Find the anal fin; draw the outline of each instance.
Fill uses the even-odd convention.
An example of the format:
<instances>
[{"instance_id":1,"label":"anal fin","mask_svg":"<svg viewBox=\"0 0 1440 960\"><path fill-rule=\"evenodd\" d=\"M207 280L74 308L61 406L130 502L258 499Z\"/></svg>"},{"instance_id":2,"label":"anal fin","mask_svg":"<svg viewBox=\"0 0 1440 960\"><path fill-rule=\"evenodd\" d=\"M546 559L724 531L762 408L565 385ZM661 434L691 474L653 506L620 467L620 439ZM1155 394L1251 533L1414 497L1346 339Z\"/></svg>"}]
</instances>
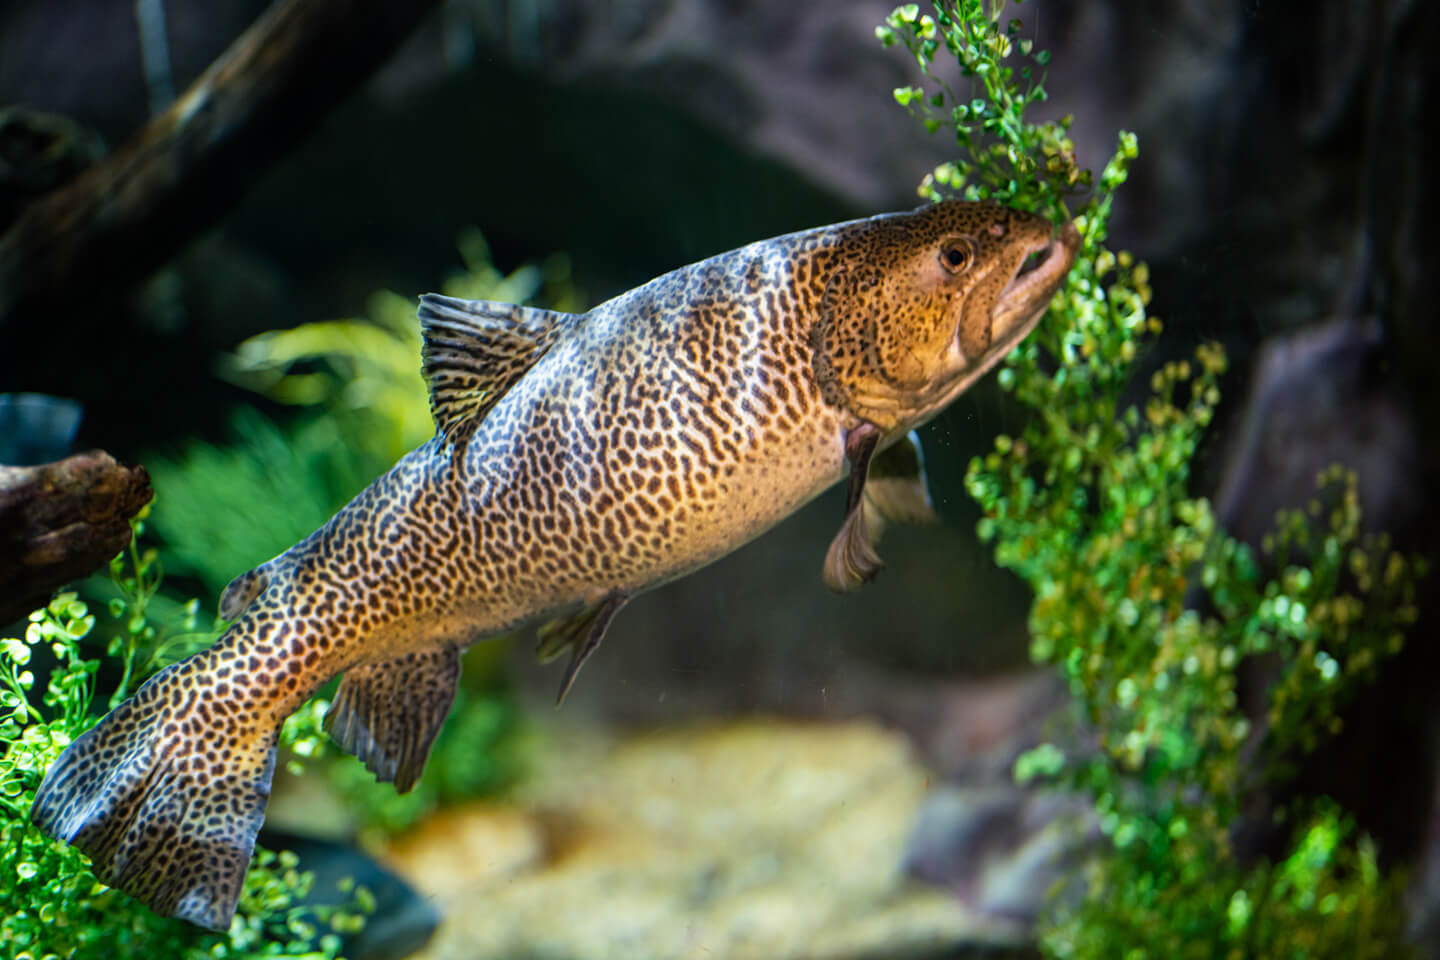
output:
<instances>
[{"instance_id":1,"label":"anal fin","mask_svg":"<svg viewBox=\"0 0 1440 960\"><path fill-rule=\"evenodd\" d=\"M613 617L628 600L628 594L611 594L599 603L571 616L550 621L541 626L538 632L537 658L543 663L556 659L568 648L571 652L571 658L558 692L556 706L561 705L585 662L598 648Z\"/></svg>"},{"instance_id":2,"label":"anal fin","mask_svg":"<svg viewBox=\"0 0 1440 960\"><path fill-rule=\"evenodd\" d=\"M443 646L413 652L397 658L353 667L344 673L335 699L326 714L324 725L330 736L364 763L380 782L393 781L398 793L408 792L420 777L433 744L454 701L460 674L460 654L455 647Z\"/></svg>"}]
</instances>

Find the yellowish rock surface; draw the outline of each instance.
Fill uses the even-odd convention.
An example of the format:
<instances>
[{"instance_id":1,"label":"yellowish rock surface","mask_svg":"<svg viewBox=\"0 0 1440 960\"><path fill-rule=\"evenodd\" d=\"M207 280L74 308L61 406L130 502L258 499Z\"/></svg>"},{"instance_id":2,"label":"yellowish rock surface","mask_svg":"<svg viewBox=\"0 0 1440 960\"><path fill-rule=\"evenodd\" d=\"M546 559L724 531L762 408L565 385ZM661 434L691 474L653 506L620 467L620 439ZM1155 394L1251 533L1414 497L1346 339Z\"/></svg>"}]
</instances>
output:
<instances>
[{"instance_id":1,"label":"yellowish rock surface","mask_svg":"<svg viewBox=\"0 0 1440 960\"><path fill-rule=\"evenodd\" d=\"M723 726L657 732L612 741L569 728L544 733L536 767L503 803L474 804L444 812L393 843L384 855L389 864L442 906L446 919L423 957L432 960L521 957L590 960L605 958L900 958L946 954L963 945L1015 943L1017 929L969 913L951 894L905 879L901 866L907 838L928 780L903 737L868 724L825 725L753 719Z\"/></svg>"}]
</instances>

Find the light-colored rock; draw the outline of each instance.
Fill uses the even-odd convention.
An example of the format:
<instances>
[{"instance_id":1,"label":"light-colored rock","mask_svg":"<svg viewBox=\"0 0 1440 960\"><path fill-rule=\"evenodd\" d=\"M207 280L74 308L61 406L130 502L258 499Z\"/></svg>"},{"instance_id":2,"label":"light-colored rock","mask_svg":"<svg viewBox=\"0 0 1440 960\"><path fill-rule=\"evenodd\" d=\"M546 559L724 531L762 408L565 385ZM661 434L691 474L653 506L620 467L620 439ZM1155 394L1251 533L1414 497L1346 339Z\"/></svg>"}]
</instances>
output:
<instances>
[{"instance_id":1,"label":"light-colored rock","mask_svg":"<svg viewBox=\"0 0 1440 960\"><path fill-rule=\"evenodd\" d=\"M513 807L477 803L463 808L442 810L428 817L391 846L388 852L389 858L405 863L407 874L422 877L463 875L476 880L499 881L540 864L546 855L546 829L537 819Z\"/></svg>"},{"instance_id":2,"label":"light-colored rock","mask_svg":"<svg viewBox=\"0 0 1440 960\"><path fill-rule=\"evenodd\" d=\"M612 741L569 728L548 735L537 766L504 804L476 804L448 812L393 843L385 861L441 904L447 918L423 957L432 960L484 957L609 958L814 958L932 956L968 944L995 945L1017 942L1019 926L970 913L952 894L905 878L903 867L906 840L929 783L904 737L865 723L830 725L751 720L719 726L649 733Z\"/></svg>"}]
</instances>

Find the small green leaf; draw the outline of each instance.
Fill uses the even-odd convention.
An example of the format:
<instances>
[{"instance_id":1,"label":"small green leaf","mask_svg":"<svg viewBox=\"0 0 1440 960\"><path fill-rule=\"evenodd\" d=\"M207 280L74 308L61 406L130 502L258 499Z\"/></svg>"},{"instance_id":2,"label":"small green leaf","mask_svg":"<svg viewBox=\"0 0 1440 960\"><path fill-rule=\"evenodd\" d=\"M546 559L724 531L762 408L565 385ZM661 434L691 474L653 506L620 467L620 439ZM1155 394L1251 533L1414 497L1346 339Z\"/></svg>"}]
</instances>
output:
<instances>
[{"instance_id":1,"label":"small green leaf","mask_svg":"<svg viewBox=\"0 0 1440 960\"><path fill-rule=\"evenodd\" d=\"M1064 768L1065 754L1055 744L1045 743L1022 753L1016 760L1014 775L1016 781L1022 784L1038 777L1054 777Z\"/></svg>"},{"instance_id":2,"label":"small green leaf","mask_svg":"<svg viewBox=\"0 0 1440 960\"><path fill-rule=\"evenodd\" d=\"M911 86L895 88L893 92L894 98L900 105L908 107L911 102L924 97L924 92L922 88Z\"/></svg>"}]
</instances>

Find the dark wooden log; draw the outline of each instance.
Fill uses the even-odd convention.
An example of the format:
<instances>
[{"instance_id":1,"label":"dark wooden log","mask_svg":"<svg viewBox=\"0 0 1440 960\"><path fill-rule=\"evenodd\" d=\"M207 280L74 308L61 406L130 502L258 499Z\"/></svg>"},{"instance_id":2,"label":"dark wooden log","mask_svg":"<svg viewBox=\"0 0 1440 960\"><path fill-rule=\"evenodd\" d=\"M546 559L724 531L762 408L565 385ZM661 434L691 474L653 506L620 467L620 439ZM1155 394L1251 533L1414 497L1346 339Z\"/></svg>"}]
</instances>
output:
<instances>
[{"instance_id":1,"label":"dark wooden log","mask_svg":"<svg viewBox=\"0 0 1440 960\"><path fill-rule=\"evenodd\" d=\"M279 0L162 114L151 120L137 137L60 189L27 206L0 240L0 331L27 307L67 300L98 304L105 295L127 290L166 262L199 232L216 222L267 169L312 130L388 58L433 6L436 0ZM105 310L97 309L93 322L105 322Z\"/></svg>"},{"instance_id":2,"label":"dark wooden log","mask_svg":"<svg viewBox=\"0 0 1440 960\"><path fill-rule=\"evenodd\" d=\"M145 468L125 466L103 451L89 451L49 464L27 467L0 466L0 625L43 605L55 588L100 568L126 546L131 538L130 520L154 497Z\"/></svg>"}]
</instances>

